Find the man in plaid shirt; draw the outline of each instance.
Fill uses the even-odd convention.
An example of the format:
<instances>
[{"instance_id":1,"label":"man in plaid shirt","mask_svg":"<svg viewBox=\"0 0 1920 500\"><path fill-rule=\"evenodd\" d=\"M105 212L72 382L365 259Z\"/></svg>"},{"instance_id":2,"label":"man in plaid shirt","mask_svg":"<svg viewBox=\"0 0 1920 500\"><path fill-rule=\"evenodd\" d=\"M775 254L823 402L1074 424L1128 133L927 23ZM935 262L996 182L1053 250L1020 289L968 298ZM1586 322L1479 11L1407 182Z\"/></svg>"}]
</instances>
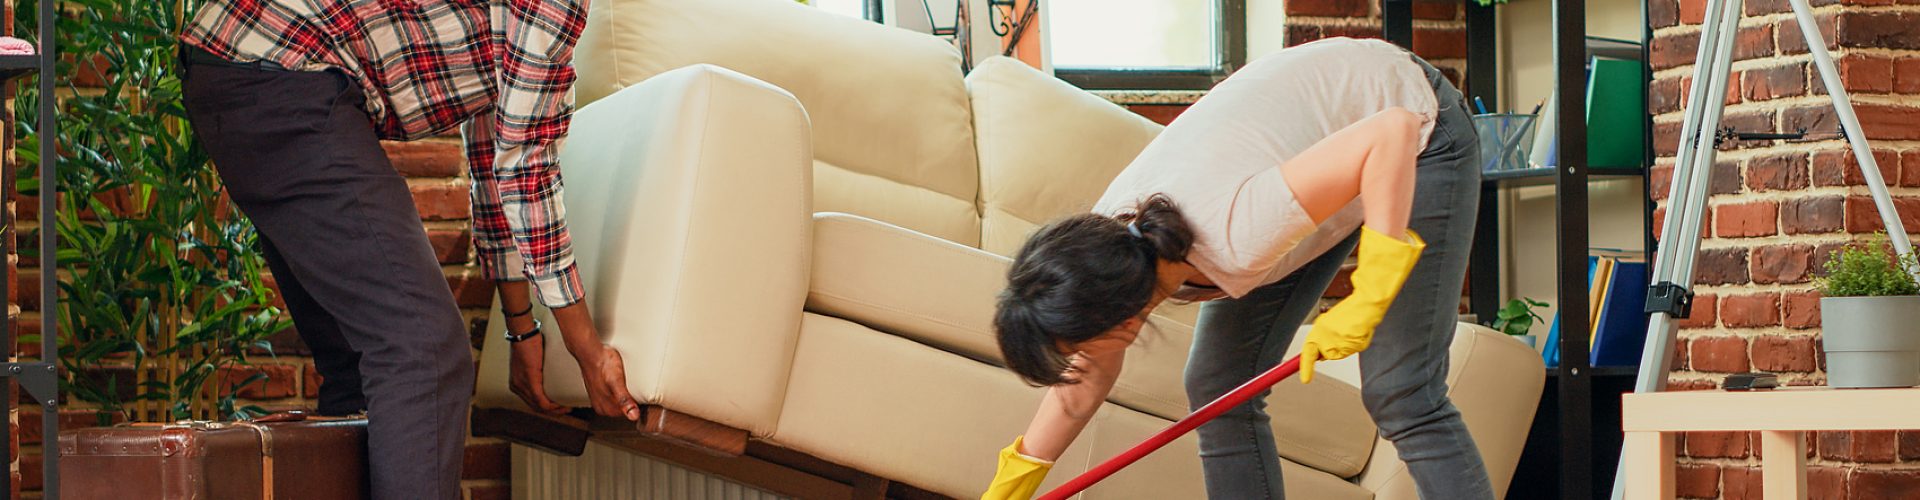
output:
<instances>
[{"instance_id":1,"label":"man in plaid shirt","mask_svg":"<svg viewBox=\"0 0 1920 500\"><path fill-rule=\"evenodd\" d=\"M420 223L405 180L392 168L377 140L410 140L433 136L463 124L472 183L474 239L485 275L498 283L512 347L512 387L532 408L549 412L565 411L543 395L540 325L532 319L529 287L551 311L568 349L579 361L596 412L637 420L638 407L627 393L619 355L599 341L571 255L557 157L572 111L572 47L585 24L586 0L212 0L202 7L182 37L182 63L187 113L236 204L258 226L264 251L301 336L313 350L323 382L318 410L325 415L368 411L374 497L414 499L458 498L465 418L474 375L465 326Z\"/></svg>"}]
</instances>

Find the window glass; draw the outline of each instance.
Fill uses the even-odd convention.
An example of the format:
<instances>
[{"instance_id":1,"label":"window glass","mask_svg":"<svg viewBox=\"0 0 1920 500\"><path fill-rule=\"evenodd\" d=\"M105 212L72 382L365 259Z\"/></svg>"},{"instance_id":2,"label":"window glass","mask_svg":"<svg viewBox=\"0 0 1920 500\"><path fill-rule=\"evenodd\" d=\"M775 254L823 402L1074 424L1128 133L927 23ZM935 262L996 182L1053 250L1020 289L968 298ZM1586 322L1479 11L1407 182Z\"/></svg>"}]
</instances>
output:
<instances>
[{"instance_id":1,"label":"window glass","mask_svg":"<svg viewBox=\"0 0 1920 500\"><path fill-rule=\"evenodd\" d=\"M1065 68L1210 68L1217 65L1214 30L1221 24L1216 21L1218 0L1052 0L1048 8L1052 55L1055 66Z\"/></svg>"}]
</instances>

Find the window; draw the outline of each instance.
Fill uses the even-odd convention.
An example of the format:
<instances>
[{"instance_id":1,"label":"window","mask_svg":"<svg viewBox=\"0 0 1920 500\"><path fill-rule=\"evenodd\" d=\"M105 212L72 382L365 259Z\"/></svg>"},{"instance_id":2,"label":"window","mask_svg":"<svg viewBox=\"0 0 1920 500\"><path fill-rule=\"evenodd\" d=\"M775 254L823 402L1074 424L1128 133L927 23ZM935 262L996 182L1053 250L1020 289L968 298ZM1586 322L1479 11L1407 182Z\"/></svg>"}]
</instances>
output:
<instances>
[{"instance_id":1,"label":"window","mask_svg":"<svg viewBox=\"0 0 1920 500\"><path fill-rule=\"evenodd\" d=\"M852 17L877 21L879 17L879 2L874 0L807 0L806 3L822 10Z\"/></svg>"},{"instance_id":2,"label":"window","mask_svg":"<svg viewBox=\"0 0 1920 500\"><path fill-rule=\"evenodd\" d=\"M1206 89L1246 61L1245 0L1050 0L1047 14L1052 62L1057 76L1085 89Z\"/></svg>"}]
</instances>

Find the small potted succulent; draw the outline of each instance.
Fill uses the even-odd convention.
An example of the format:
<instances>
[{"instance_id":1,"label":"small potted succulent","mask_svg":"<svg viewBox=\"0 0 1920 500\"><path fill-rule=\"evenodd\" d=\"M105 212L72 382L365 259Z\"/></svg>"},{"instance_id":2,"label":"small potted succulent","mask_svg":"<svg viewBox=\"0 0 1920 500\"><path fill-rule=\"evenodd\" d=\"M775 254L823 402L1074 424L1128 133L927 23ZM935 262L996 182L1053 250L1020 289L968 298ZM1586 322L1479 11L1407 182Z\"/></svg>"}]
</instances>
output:
<instances>
[{"instance_id":1,"label":"small potted succulent","mask_svg":"<svg viewBox=\"0 0 1920 500\"><path fill-rule=\"evenodd\" d=\"M1536 337L1529 335L1531 327L1537 323L1545 323L1545 319L1533 311L1534 307L1546 307L1548 304L1529 298L1517 298L1509 301L1503 308L1498 311L1491 327L1532 347L1536 347Z\"/></svg>"},{"instance_id":2,"label":"small potted succulent","mask_svg":"<svg viewBox=\"0 0 1920 500\"><path fill-rule=\"evenodd\" d=\"M1920 384L1920 288L1909 271L1916 264L1912 255L1896 256L1883 237L1868 242L1850 245L1832 252L1824 266L1826 275L1815 280L1821 295L1822 342L1827 362L1828 385L1839 388L1911 387Z\"/></svg>"}]
</instances>

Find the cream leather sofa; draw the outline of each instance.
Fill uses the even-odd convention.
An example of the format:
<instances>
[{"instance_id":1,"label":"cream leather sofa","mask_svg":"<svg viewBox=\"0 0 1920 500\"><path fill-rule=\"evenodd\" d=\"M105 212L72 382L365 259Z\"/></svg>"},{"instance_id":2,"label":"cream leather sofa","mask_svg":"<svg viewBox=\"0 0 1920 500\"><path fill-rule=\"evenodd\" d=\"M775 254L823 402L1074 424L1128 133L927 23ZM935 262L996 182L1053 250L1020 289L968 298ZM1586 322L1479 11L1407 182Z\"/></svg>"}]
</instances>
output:
<instances>
[{"instance_id":1,"label":"cream leather sofa","mask_svg":"<svg viewBox=\"0 0 1920 500\"><path fill-rule=\"evenodd\" d=\"M993 473L995 452L1023 430L1042 393L1000 368L989 322L1010 254L1039 223L1088 208L1108 182L1161 127L1011 59L992 58L963 76L959 54L944 40L815 11L787 0L595 0L577 55L579 109L562 160L573 241L606 341L624 354L630 390L641 402L745 431L751 439L951 497L977 496ZM1357 366L1348 360L1322 364L1328 377L1309 385L1283 381L1269 400L1290 496L1305 499L1416 499L1412 482L1389 442L1379 438L1359 400ZM1541 361L1529 348L1484 328L1463 324L1456 330L1448 382L1500 490L1508 485L1542 386ZM1108 403L1049 477L1056 485L1187 413L1180 374L1191 338L1192 307L1157 316ZM1092 489L1083 498L1199 498L1204 496L1195 439L1189 435ZM484 408L522 408L507 387L507 353L497 310L482 358L479 404ZM554 335L547 335L547 392L563 404L586 405L577 369Z\"/></svg>"}]
</instances>

